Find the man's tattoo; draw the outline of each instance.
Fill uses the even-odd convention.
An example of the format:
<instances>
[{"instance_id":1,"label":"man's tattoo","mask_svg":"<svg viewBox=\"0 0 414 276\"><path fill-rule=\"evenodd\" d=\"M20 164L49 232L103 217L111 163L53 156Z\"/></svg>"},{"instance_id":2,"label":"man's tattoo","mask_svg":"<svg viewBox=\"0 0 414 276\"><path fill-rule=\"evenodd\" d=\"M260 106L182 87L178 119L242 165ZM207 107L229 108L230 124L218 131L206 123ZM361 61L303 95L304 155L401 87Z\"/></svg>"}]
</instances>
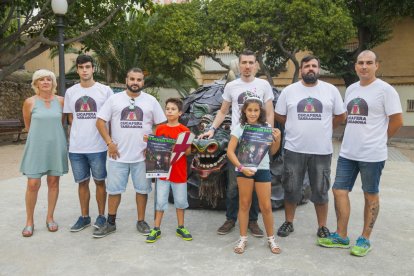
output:
<instances>
[{"instance_id":1,"label":"man's tattoo","mask_svg":"<svg viewBox=\"0 0 414 276\"><path fill-rule=\"evenodd\" d=\"M373 229L374 225L378 215L379 211L379 202L372 202L374 203L370 204L369 211L371 214L371 220L369 224L369 228Z\"/></svg>"}]
</instances>

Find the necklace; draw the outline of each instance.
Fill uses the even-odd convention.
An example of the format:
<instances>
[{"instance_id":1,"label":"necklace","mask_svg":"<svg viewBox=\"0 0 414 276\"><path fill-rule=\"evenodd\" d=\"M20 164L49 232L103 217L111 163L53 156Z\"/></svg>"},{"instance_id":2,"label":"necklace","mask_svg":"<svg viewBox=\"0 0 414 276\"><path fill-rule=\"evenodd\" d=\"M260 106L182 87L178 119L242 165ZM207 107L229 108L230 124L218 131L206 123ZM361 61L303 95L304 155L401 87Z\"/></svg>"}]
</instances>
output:
<instances>
[{"instance_id":1,"label":"necklace","mask_svg":"<svg viewBox=\"0 0 414 276\"><path fill-rule=\"evenodd\" d=\"M50 103L51 102L53 98L47 98L49 99L44 98L39 95L38 94L38 98L46 103Z\"/></svg>"}]
</instances>

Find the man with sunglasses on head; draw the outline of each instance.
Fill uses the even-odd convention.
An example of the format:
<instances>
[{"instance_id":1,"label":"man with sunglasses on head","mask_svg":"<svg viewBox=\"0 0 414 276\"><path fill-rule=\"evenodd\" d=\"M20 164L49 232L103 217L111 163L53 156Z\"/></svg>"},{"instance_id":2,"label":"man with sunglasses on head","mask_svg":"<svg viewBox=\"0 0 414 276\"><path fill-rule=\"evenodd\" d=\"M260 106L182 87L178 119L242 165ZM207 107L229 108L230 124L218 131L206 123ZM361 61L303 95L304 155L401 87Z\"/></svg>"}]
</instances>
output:
<instances>
[{"instance_id":1,"label":"man with sunglasses on head","mask_svg":"<svg viewBox=\"0 0 414 276\"><path fill-rule=\"evenodd\" d=\"M76 60L76 66L77 72L80 78L80 83L76 84L69 88L65 94L65 102L63 112L68 114L69 124L71 125L69 149L69 157L75 182L78 183L78 193L81 210L81 214L75 224L70 229L71 232L77 232L82 230L91 225L91 218L89 214L90 188L89 188L90 176L92 176L96 185L96 199L98 207L98 215L94 224L95 228L103 227L106 221L105 214L106 195L105 180L107 175L106 166L107 147L104 141L95 127L96 123L96 115L109 97L113 95L111 88L98 82L94 81L93 75L94 71L94 63L92 57L88 55L79 55Z\"/></svg>"},{"instance_id":2,"label":"man with sunglasses on head","mask_svg":"<svg viewBox=\"0 0 414 276\"><path fill-rule=\"evenodd\" d=\"M152 133L152 126L165 122L166 118L163 109L154 97L142 91L144 84L144 75L141 69L137 68L132 68L127 72L126 83L127 89L110 97L99 112L96 125L108 148L108 178L106 190L108 194L108 218L105 226L95 231L92 237L99 238L104 237L116 231L116 225L115 223L117 211L121 200L121 194L125 191L130 173L136 194L137 214L138 219L136 225L138 231L144 235L150 234L150 227L145 221L145 213L147 201L147 196L151 191L151 180L146 178L145 173L146 169L144 152L146 148L146 144L143 140L143 136ZM107 126L107 122L111 122L111 133L109 133Z\"/></svg>"}]
</instances>

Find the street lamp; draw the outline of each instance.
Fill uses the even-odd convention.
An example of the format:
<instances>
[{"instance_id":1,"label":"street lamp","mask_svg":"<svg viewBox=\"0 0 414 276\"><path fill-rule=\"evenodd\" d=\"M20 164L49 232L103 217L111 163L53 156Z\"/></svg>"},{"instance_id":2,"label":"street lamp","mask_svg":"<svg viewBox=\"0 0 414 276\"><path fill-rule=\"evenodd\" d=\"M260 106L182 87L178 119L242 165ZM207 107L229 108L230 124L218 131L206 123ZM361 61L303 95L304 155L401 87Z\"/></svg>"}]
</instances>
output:
<instances>
[{"instance_id":1,"label":"street lamp","mask_svg":"<svg viewBox=\"0 0 414 276\"><path fill-rule=\"evenodd\" d=\"M64 50L64 15L67 13L68 5L66 0L52 0L51 3L52 9L57 17L57 21L56 25L58 30L58 41L59 63L59 83L58 87L59 95L64 96L65 92L65 73Z\"/></svg>"},{"instance_id":2,"label":"street lamp","mask_svg":"<svg viewBox=\"0 0 414 276\"><path fill-rule=\"evenodd\" d=\"M20 35L21 21L21 16L22 10L20 6L17 6L16 10L17 26L17 31ZM21 48L20 44L18 44L17 47L17 51L20 52ZM24 69L24 64L23 64L18 68L20 69Z\"/></svg>"}]
</instances>

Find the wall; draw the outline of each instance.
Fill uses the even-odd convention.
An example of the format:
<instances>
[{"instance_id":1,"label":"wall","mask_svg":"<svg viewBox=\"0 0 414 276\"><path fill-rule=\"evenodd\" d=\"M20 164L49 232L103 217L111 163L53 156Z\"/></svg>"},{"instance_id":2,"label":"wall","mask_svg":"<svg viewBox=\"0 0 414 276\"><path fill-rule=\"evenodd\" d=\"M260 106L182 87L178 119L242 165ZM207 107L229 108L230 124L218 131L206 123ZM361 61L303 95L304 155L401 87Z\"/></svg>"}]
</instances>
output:
<instances>
[{"instance_id":1,"label":"wall","mask_svg":"<svg viewBox=\"0 0 414 276\"><path fill-rule=\"evenodd\" d=\"M0 119L20 119L23 123L22 109L23 103L25 99L34 95L34 93L31 88L30 84L22 84L6 81L2 81L4 82L0 82Z\"/></svg>"}]
</instances>

